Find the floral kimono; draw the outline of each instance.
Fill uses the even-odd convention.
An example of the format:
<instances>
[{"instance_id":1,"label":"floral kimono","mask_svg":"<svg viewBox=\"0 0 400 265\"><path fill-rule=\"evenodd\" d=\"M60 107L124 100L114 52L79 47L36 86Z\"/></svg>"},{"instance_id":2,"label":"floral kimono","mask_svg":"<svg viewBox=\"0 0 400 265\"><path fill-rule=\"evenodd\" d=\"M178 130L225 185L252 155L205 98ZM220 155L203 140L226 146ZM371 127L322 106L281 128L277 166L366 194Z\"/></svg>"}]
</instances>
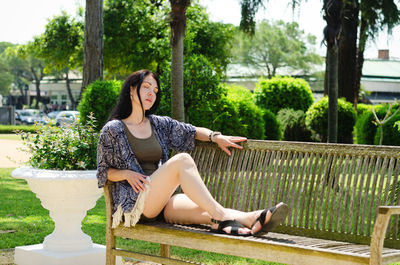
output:
<instances>
[{"instance_id":1,"label":"floral kimono","mask_svg":"<svg viewBox=\"0 0 400 265\"><path fill-rule=\"evenodd\" d=\"M129 144L128 139L125 133L124 126L121 120L113 120L106 123L102 129L100 135L97 152L97 176L99 189L103 187L107 181L108 168L123 169L128 169L143 174L144 173L138 161ZM159 163L159 166L168 160L168 152L170 148L180 152L189 151L194 148L196 131L195 127L190 124L183 123L166 116L149 115L148 117L153 128L157 139L161 146L162 150L162 157ZM128 182L126 180L118 182L112 182L113 214L113 228L117 227L124 217L125 222L124 225L129 227L135 225L143 212L144 204L149 188L147 184L145 191L137 193L134 191Z\"/></svg>"}]
</instances>

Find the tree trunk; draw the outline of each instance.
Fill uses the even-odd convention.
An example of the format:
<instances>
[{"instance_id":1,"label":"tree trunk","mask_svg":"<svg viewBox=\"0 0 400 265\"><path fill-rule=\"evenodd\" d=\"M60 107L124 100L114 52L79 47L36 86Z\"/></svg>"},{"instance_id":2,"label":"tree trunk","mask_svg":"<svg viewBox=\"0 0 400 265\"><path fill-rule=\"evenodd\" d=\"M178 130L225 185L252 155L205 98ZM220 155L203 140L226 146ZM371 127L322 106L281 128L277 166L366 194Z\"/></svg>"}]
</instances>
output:
<instances>
[{"instance_id":1,"label":"tree trunk","mask_svg":"<svg viewBox=\"0 0 400 265\"><path fill-rule=\"evenodd\" d=\"M66 71L66 75L65 78L66 82L66 86L69 98L71 102L71 109L74 110L76 109L76 103L72 94L71 88L70 85L69 73L69 69L67 67Z\"/></svg>"},{"instance_id":2,"label":"tree trunk","mask_svg":"<svg viewBox=\"0 0 400 265\"><path fill-rule=\"evenodd\" d=\"M361 22L359 34L359 41L357 53L357 60L354 84L355 89L354 92L354 96L355 100L354 103L355 108L357 108L358 98L359 100L358 96L360 91L360 85L364 60L364 53L367 37L367 31L366 33L367 24L366 20L361 17Z\"/></svg>"},{"instance_id":3,"label":"tree trunk","mask_svg":"<svg viewBox=\"0 0 400 265\"><path fill-rule=\"evenodd\" d=\"M103 79L103 0L86 0L85 22L84 45L83 79L80 97L87 86L94 81Z\"/></svg>"},{"instance_id":4,"label":"tree trunk","mask_svg":"<svg viewBox=\"0 0 400 265\"><path fill-rule=\"evenodd\" d=\"M327 84L328 84L329 109L328 114L328 139L327 139L329 143L337 143L338 125L338 101L337 103L338 97L338 53L336 47L328 47L327 51L328 71L329 72Z\"/></svg>"},{"instance_id":5,"label":"tree trunk","mask_svg":"<svg viewBox=\"0 0 400 265\"><path fill-rule=\"evenodd\" d=\"M355 100L354 96L355 86L354 88L355 80L356 66L357 44L357 33L358 21L359 5L358 0L349 0L345 1L342 18L342 26L340 34L338 52L338 97L345 97L346 100L354 104Z\"/></svg>"},{"instance_id":6,"label":"tree trunk","mask_svg":"<svg viewBox=\"0 0 400 265\"><path fill-rule=\"evenodd\" d=\"M324 37L327 44L327 69L329 74L327 76L326 74L329 100L328 117L328 142L333 143L337 143L338 113L337 101L338 89L338 41L341 30L342 10L342 0L324 0L324 18L327 23L327 25L324 30Z\"/></svg>"},{"instance_id":7,"label":"tree trunk","mask_svg":"<svg viewBox=\"0 0 400 265\"><path fill-rule=\"evenodd\" d=\"M184 104L183 81L183 55L184 45L183 43L186 26L186 9L190 4L190 0L170 0L171 6L171 23L170 21L171 31L172 60L171 67L171 84L172 92L171 90L172 118L180 121L184 121Z\"/></svg>"},{"instance_id":8,"label":"tree trunk","mask_svg":"<svg viewBox=\"0 0 400 265\"><path fill-rule=\"evenodd\" d=\"M181 36L175 45L172 45L172 53L171 76L171 86L172 90L171 92L172 114L172 118L180 121L184 121L184 103L183 80L183 36Z\"/></svg>"},{"instance_id":9,"label":"tree trunk","mask_svg":"<svg viewBox=\"0 0 400 265\"><path fill-rule=\"evenodd\" d=\"M39 77L32 66L30 69L33 76L35 80L36 92L36 100L35 107L37 110L39 106L39 102L41 102L40 87L41 80L43 77L43 71L42 69Z\"/></svg>"},{"instance_id":10,"label":"tree trunk","mask_svg":"<svg viewBox=\"0 0 400 265\"><path fill-rule=\"evenodd\" d=\"M325 60L325 66L324 83L324 96L327 96L328 94L328 77L329 73L328 64L329 66L328 61L328 48L326 53Z\"/></svg>"}]
</instances>

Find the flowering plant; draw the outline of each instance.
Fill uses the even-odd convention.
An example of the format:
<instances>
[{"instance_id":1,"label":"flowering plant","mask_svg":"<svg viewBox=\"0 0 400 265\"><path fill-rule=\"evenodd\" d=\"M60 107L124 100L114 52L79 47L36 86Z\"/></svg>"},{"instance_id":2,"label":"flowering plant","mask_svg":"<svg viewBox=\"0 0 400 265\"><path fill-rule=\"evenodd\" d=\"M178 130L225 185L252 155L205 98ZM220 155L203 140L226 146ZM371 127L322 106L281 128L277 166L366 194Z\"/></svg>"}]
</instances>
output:
<instances>
[{"instance_id":1,"label":"flowering plant","mask_svg":"<svg viewBox=\"0 0 400 265\"><path fill-rule=\"evenodd\" d=\"M96 169L97 166L96 161L97 146L99 134L95 128L95 119L91 113L85 124L82 124L79 119L75 122L67 126L57 127L51 124L45 125L37 125L37 134L19 132L26 147L31 156L28 163L33 167L43 169L72 170L85 170Z\"/></svg>"}]
</instances>

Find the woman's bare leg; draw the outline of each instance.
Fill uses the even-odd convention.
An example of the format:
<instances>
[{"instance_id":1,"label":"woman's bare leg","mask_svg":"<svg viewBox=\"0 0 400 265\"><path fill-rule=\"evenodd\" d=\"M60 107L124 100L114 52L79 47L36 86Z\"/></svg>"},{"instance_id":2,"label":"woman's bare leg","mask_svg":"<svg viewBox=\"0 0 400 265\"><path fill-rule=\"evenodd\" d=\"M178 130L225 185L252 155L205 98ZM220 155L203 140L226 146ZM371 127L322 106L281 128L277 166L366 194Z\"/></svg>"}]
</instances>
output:
<instances>
[{"instance_id":1,"label":"woman's bare leg","mask_svg":"<svg viewBox=\"0 0 400 265\"><path fill-rule=\"evenodd\" d=\"M166 205L167 206L164 212L166 219L176 223L210 223L210 219L223 220L235 219L240 222L243 221L249 227L256 217L258 213L246 213L224 208L214 199L204 184L193 160L188 154L183 153L176 155L169 160L161 167L151 175L150 190L145 203L143 214L149 218L157 216ZM187 196L175 196L172 199L171 196L180 183L182 189ZM238 233L250 233L250 229L241 229ZM253 215L255 218L248 218Z\"/></svg>"},{"instance_id":2,"label":"woman's bare leg","mask_svg":"<svg viewBox=\"0 0 400 265\"><path fill-rule=\"evenodd\" d=\"M151 218L157 216L165 206L164 215L168 222L186 224L211 224L211 218L218 220L225 220L234 219L246 226L252 229L253 233L262 228L258 223L253 227L251 227L254 222L261 212L261 210L248 213L225 208L218 203L211 195L201 178L194 162L190 155L183 153L174 156L155 172L151 175L150 190L145 205L143 213L146 217ZM184 193L170 198L180 183ZM239 233L250 233L249 229L239 229ZM266 217L266 224L269 220L271 215L269 212ZM224 230L229 233L231 232L229 227ZM217 225L213 224L214 228Z\"/></svg>"},{"instance_id":3,"label":"woman's bare leg","mask_svg":"<svg viewBox=\"0 0 400 265\"><path fill-rule=\"evenodd\" d=\"M220 204L216 202L207 189L202 180L193 159L187 153L182 153L176 155L167 161L167 162L151 175L150 187L150 191L146 200L143 214L150 218L158 215L167 203L173 193L180 184L182 188L189 198L216 219L224 217L225 213L224 209Z\"/></svg>"},{"instance_id":4,"label":"woman's bare leg","mask_svg":"<svg viewBox=\"0 0 400 265\"><path fill-rule=\"evenodd\" d=\"M201 208L189 198L185 194L177 194L171 197L168 202L164 209L164 216L166 221L170 223L189 224L205 224L210 223L210 214ZM234 216L234 219L241 223L248 228L252 228L252 226L257 217L261 214L262 210L255 211L251 212L244 212L236 210L225 208L225 210L229 212L229 215ZM261 228L257 222L253 227L256 232ZM268 223L271 213L268 213L266 219Z\"/></svg>"}]
</instances>

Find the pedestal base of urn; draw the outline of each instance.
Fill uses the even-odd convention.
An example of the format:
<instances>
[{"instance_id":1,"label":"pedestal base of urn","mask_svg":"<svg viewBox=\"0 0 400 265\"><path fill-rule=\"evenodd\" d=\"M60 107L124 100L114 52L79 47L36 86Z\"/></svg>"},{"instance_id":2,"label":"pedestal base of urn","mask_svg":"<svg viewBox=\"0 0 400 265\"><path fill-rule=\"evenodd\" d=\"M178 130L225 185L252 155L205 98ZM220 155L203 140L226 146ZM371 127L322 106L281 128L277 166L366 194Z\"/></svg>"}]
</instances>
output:
<instances>
[{"instance_id":1,"label":"pedestal base of urn","mask_svg":"<svg viewBox=\"0 0 400 265\"><path fill-rule=\"evenodd\" d=\"M92 248L83 251L67 252L58 252L46 250L43 248L43 244L36 244L38 245L21 246L15 248L14 263L18 265L100 265L105 264L105 253L106 247L102 245L97 244L93 244ZM117 265L122 265L121 257L117 257Z\"/></svg>"}]
</instances>

